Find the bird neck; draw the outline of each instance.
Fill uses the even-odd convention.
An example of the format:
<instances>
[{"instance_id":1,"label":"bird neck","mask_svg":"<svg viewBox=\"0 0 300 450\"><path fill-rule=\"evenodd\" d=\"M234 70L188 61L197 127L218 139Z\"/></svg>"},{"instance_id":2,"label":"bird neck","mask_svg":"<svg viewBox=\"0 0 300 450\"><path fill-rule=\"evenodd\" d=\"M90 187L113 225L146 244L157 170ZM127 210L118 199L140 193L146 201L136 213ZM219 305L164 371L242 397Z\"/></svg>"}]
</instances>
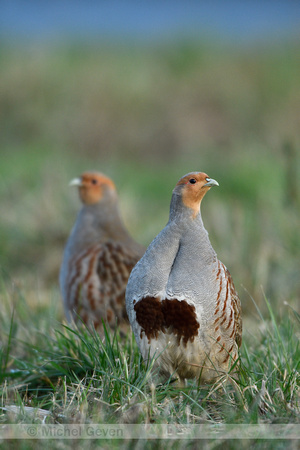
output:
<instances>
[{"instance_id":1,"label":"bird neck","mask_svg":"<svg viewBox=\"0 0 300 450\"><path fill-rule=\"evenodd\" d=\"M192 243L193 250L198 251L200 246L202 252L206 249L206 251L215 254L210 242L209 238L208 233L204 226L201 214L200 203L198 211L188 207L181 202L181 196L173 194L171 202L169 223L170 222L174 223L177 229L179 229L183 240L187 237L188 241Z\"/></svg>"},{"instance_id":2,"label":"bird neck","mask_svg":"<svg viewBox=\"0 0 300 450\"><path fill-rule=\"evenodd\" d=\"M122 221L117 203L113 204L111 201L107 203L104 201L99 204L85 205L80 210L76 223L75 228L77 228L75 233L77 238L87 245L99 242L99 235L102 241L109 240L116 240L121 241L127 239L127 233L124 227L123 221Z\"/></svg>"},{"instance_id":3,"label":"bird neck","mask_svg":"<svg viewBox=\"0 0 300 450\"><path fill-rule=\"evenodd\" d=\"M94 222L95 228L102 228L103 230L107 229L111 234L115 230L123 229L123 223L121 218L119 209L117 204L113 205L111 204L107 205L104 203L100 205L94 205L94 208L91 207L91 211L87 211L86 210L87 214L92 214L94 218Z\"/></svg>"},{"instance_id":4,"label":"bird neck","mask_svg":"<svg viewBox=\"0 0 300 450\"><path fill-rule=\"evenodd\" d=\"M182 202L182 198L181 195L176 194L174 191L171 199L170 210L169 220L171 221L175 220L178 221L185 220L183 221L189 220L193 220L201 218L200 219L202 223L200 208L201 201L199 204L199 208L195 209L187 206Z\"/></svg>"}]
</instances>

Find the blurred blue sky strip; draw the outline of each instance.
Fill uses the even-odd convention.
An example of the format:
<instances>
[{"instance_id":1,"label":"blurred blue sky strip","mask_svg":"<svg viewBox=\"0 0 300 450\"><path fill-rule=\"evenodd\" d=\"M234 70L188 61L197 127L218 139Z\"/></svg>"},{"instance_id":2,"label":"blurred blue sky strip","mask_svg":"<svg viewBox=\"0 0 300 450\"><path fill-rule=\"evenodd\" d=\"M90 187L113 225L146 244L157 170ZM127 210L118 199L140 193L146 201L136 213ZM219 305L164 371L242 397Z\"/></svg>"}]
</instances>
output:
<instances>
[{"instance_id":1,"label":"blurred blue sky strip","mask_svg":"<svg viewBox=\"0 0 300 450\"><path fill-rule=\"evenodd\" d=\"M0 39L15 43L35 41L58 42L63 39L90 40L103 38L116 41L125 39L146 42L183 37L209 37L244 43L266 39L279 39L291 36L300 36L300 0L216 0L204 1L198 0L177 1L166 0L162 1L114 0L43 0L0 0Z\"/></svg>"}]
</instances>

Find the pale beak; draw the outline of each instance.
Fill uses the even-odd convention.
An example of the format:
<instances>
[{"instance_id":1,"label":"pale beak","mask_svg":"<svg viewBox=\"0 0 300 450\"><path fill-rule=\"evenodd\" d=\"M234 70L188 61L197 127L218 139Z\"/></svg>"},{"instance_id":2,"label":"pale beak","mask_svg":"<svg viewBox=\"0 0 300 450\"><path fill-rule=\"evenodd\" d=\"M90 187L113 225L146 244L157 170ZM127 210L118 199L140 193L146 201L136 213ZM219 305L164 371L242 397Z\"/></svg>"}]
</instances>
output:
<instances>
[{"instance_id":1,"label":"pale beak","mask_svg":"<svg viewBox=\"0 0 300 450\"><path fill-rule=\"evenodd\" d=\"M81 178L74 178L74 179L70 181L69 186L80 186L82 185L82 181Z\"/></svg>"},{"instance_id":2,"label":"pale beak","mask_svg":"<svg viewBox=\"0 0 300 450\"><path fill-rule=\"evenodd\" d=\"M215 180L211 178L206 178L207 183L203 186L206 187L219 186L219 183Z\"/></svg>"}]
</instances>

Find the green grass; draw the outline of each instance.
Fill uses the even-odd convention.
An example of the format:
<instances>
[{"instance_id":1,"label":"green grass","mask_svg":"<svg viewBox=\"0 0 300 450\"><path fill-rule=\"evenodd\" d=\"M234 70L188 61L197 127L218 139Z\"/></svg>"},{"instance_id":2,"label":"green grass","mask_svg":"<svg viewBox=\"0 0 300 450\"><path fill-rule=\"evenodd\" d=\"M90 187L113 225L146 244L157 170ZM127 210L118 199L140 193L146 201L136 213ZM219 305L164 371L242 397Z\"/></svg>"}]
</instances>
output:
<instances>
[{"instance_id":1,"label":"green grass","mask_svg":"<svg viewBox=\"0 0 300 450\"><path fill-rule=\"evenodd\" d=\"M211 386L198 386L197 381L189 381L186 387L180 389L171 381L157 385L155 372L143 362L131 333L122 338L106 329L103 342L97 333L81 325L75 328L55 321L55 305L48 309L54 313L46 318L44 312L33 311L22 296L14 303L4 285L1 292L6 299L5 308L1 315L1 375L0 406L5 408L0 415L0 423L46 423L50 424L79 423L140 423L184 425L189 424L300 424L300 346L299 342L300 322L298 313L288 306L282 317L276 314L266 299L268 313L264 317L258 308L254 323L245 321L244 338L240 358L241 368L237 380L230 378L228 383L219 382ZM19 407L12 410L12 405ZM54 303L59 299L53 297Z\"/></svg>"}]
</instances>

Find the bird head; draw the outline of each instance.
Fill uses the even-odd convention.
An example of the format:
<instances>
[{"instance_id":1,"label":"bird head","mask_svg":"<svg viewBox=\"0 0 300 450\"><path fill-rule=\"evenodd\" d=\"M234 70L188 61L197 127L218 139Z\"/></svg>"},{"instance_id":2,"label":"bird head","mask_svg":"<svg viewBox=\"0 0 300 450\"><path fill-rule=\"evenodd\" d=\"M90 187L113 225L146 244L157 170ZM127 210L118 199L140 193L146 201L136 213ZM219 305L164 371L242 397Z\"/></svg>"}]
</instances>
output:
<instances>
[{"instance_id":1,"label":"bird head","mask_svg":"<svg viewBox=\"0 0 300 450\"><path fill-rule=\"evenodd\" d=\"M111 179L102 174L98 172L85 172L78 178L73 179L70 183L71 186L78 186L80 198L83 204L88 205L99 203L102 199L111 194L116 195L116 189L115 185Z\"/></svg>"},{"instance_id":2,"label":"bird head","mask_svg":"<svg viewBox=\"0 0 300 450\"><path fill-rule=\"evenodd\" d=\"M180 179L176 185L174 190L174 194L181 196L182 203L188 208L192 209L194 215L198 213L200 208L200 204L204 196L209 189L213 186L217 186L219 185L217 181L209 177L206 173L200 172L192 172L187 174Z\"/></svg>"}]
</instances>

